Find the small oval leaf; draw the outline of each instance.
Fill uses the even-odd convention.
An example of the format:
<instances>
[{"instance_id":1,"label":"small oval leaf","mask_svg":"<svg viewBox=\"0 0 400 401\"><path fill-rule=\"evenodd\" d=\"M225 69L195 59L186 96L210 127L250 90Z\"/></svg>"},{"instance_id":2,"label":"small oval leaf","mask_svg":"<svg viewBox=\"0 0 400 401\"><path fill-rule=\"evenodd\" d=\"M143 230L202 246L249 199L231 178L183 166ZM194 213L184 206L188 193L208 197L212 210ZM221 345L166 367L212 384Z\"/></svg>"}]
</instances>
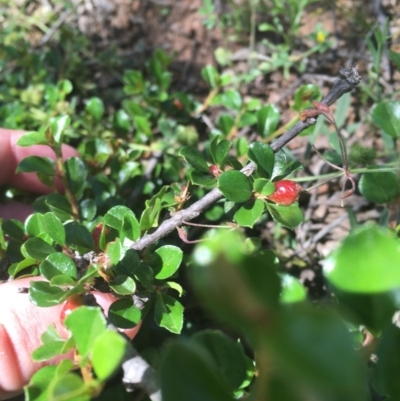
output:
<instances>
[{"instance_id":1,"label":"small oval leaf","mask_svg":"<svg viewBox=\"0 0 400 401\"><path fill-rule=\"evenodd\" d=\"M354 230L326 260L324 266L324 274L338 289L345 291L359 293L375 293L387 291L400 287L400 253L399 240L393 235L382 229L372 225L366 225Z\"/></svg>"},{"instance_id":2,"label":"small oval leaf","mask_svg":"<svg viewBox=\"0 0 400 401\"><path fill-rule=\"evenodd\" d=\"M150 266L151 265L155 271L155 278L160 280L165 279L173 275L178 269L182 261L183 255L182 250L178 247L170 245L166 245L157 249L154 254L150 262Z\"/></svg>"},{"instance_id":3,"label":"small oval leaf","mask_svg":"<svg viewBox=\"0 0 400 401\"><path fill-rule=\"evenodd\" d=\"M400 192L400 186L399 181L397 175L393 172L389 171L387 172L375 172L367 173L363 174L359 182L359 189L361 193L368 201L380 204L381 203L388 203L396 199Z\"/></svg>"},{"instance_id":4,"label":"small oval leaf","mask_svg":"<svg viewBox=\"0 0 400 401\"><path fill-rule=\"evenodd\" d=\"M222 173L218 180L218 187L223 194L227 199L236 203L240 203L245 202L251 198L252 194L252 185L250 179L244 174L239 171L235 170L232 170Z\"/></svg>"},{"instance_id":5,"label":"small oval leaf","mask_svg":"<svg viewBox=\"0 0 400 401\"><path fill-rule=\"evenodd\" d=\"M180 155L185 159L188 164L196 170L200 171L204 173L209 173L209 168L204 158L204 157L197 149L190 146L186 146L180 150Z\"/></svg>"}]
</instances>

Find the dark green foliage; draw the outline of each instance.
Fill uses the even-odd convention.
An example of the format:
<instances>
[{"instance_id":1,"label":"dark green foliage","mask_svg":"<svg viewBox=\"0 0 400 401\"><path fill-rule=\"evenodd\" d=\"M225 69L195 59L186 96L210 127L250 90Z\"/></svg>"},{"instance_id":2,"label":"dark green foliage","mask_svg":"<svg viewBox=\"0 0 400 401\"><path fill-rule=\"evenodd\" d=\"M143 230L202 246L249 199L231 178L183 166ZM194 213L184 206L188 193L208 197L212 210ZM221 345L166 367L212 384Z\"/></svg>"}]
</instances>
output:
<instances>
[{"instance_id":1,"label":"dark green foliage","mask_svg":"<svg viewBox=\"0 0 400 401\"><path fill-rule=\"evenodd\" d=\"M29 287L30 300L38 307L50 307L97 290L114 296L106 318L99 307L91 305L78 306L64 321L70 336L65 340L52 325L41 335L42 345L31 355L35 361L45 361L74 350L78 357L38 371L25 389L25 399L32 401L53 400L130 399L121 386L118 372L132 344L107 324L123 329L142 326L136 344L154 365L164 401L228 401L236 399L298 401L368 401L370 387L396 400L400 391L399 328L392 324L393 313L399 309L400 267L399 239L389 228L372 225L357 227L322 261L324 285L329 289L325 298L310 302L303 282L283 267L289 254L302 267L306 262L290 249L293 230L304 222L302 199L286 206L268 200L278 180L296 180L295 173L303 167L296 156L269 143L278 136L283 111L243 92L243 86L262 74L281 69L286 77L293 67L303 70L305 55L326 51L330 46L320 25L308 38L314 45L297 60L290 52L300 29L300 17L309 1L271 1L271 20L257 24L258 33L271 32L280 39L279 45L266 41L273 54L263 64L249 57L247 70L232 76L229 49L217 48L216 56L221 68L205 64L200 74L210 91L201 105L190 93L174 92L171 57L161 50L155 50L141 69L121 69L121 84L110 97L98 94L86 59L80 60L91 49L85 37L62 25L58 39L68 51L45 45L40 53L29 50L28 30L13 23L11 32L0 32L0 74L1 94L0 117L7 128L32 129L17 141L20 147L47 146L56 158L29 156L18 165L17 173L35 173L50 191L32 200L33 214L23 223L13 219L2 222L0 232L1 271L15 279L32 275L42 276ZM371 166L379 156L378 152L355 145L350 154L351 165L364 167L335 175L363 173L357 186L366 201L393 206L399 198L398 165ZM370 116L389 149L394 150L399 139L400 113L399 101L382 99L379 92ZM296 90L291 107L297 112L312 108L312 102L321 98L321 87L307 83ZM241 23L240 13L215 18L213 2L206 0L201 11L208 29L218 25L226 29ZM334 116L339 128L345 127L351 96L346 94L338 101ZM362 348L363 334L376 336L378 361L374 366ZM319 122L302 134L331 135L330 129ZM80 155L66 159L62 144L74 144ZM341 162L338 142L332 139L332 159ZM3 196L16 201L22 192L9 189ZM242 16L255 11L257 2L250 2ZM211 122L206 128L201 120L205 115ZM5 73L7 63L14 65L11 73ZM186 229L196 217L192 233ZM326 177L303 177L304 181ZM375 67L379 53L373 52ZM212 202L197 206L213 196Z\"/></svg>"}]
</instances>

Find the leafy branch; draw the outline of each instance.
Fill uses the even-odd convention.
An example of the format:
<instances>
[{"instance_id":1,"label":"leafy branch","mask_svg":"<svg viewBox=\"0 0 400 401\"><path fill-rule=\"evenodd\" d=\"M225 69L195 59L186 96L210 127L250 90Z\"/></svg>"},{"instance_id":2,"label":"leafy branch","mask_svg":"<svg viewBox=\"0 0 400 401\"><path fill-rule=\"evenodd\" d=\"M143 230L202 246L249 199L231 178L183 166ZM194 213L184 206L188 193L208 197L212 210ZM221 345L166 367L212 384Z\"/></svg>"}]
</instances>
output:
<instances>
[{"instance_id":1,"label":"leafy branch","mask_svg":"<svg viewBox=\"0 0 400 401\"><path fill-rule=\"evenodd\" d=\"M167 235L186 221L192 220L198 216L206 209L219 200L223 195L219 188L214 188L202 198L187 208L176 213L166 220L152 233L146 235L131 245L131 248L135 250L141 250L149 246ZM327 106L330 106L346 93L351 91L360 84L361 78L354 65L348 69L340 68L340 77L335 80L330 91L321 103ZM299 122L270 145L275 153L292 140L303 131L316 123L316 119L312 117ZM240 171L248 176L252 175L256 167L255 163L250 162Z\"/></svg>"}]
</instances>

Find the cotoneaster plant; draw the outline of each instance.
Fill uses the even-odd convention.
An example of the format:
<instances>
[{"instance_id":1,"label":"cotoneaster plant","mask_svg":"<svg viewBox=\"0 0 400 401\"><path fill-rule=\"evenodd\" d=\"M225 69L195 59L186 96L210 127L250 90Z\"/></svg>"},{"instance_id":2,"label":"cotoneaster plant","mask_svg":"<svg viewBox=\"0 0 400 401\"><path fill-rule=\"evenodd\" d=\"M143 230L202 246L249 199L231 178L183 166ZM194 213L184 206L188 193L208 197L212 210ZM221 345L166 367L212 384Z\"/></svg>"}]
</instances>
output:
<instances>
[{"instance_id":1,"label":"cotoneaster plant","mask_svg":"<svg viewBox=\"0 0 400 401\"><path fill-rule=\"evenodd\" d=\"M49 281L34 282L29 290L32 300L39 306L49 306L66 301L62 318L71 335L65 342L51 328L43 337L43 346L34 354L35 360L42 361L75 348L79 359L64 366L37 373L25 393L36 401L35 394L52 399L61 389L66 391L65 399L73 400L77 393L86 400L100 392L105 384L122 364L124 385L129 389L141 387L153 401L179 401L192 398L187 394L201 394L203 399L231 400L233 395L263 394L259 398L279 399L282 385L276 394L270 395L262 384L292 378L290 368L303 363L296 360L286 365L289 370L280 378L267 369L270 350L275 350L277 361L283 361L285 355L299 355L293 328L305 320L308 339L316 334L322 349L334 340L336 349L329 358L336 358L339 345L345 343L339 354L347 360L348 374L359 371L359 360L353 355L352 346L341 320L315 311L310 305L289 310L281 306L281 299L292 299L287 287L293 284L300 291L294 295L297 301L305 300L305 290L297 280L281 280L279 262L273 250L257 249L250 255L242 227L251 228L266 216L291 229L303 222L303 214L297 202L302 187L290 178L299 166L280 149L295 136L315 123L315 119L303 115L304 119L270 145L259 139L243 147L238 140L228 140L222 135L214 135L204 147L184 146L174 160L178 166L175 183L162 185L152 192L146 186L138 204L131 208L123 205L123 197L113 197L112 178L118 179L115 167L127 165L123 141L112 149L103 176L76 157L67 161L62 169L61 145L63 134L70 121L66 118L57 119L42 132L29 133L18 143L23 146L51 143L56 151L58 171L49 160L30 158L20 165L19 171L37 172L44 181L58 174L66 182L68 199L63 194L48 195L36 206L39 210L24 228L14 223L3 226L6 235L21 244L21 237L28 238L22 245L23 259L9 269L16 277L27 268L40 273ZM235 222L237 229L222 240L207 239L199 245L194 271L190 276L200 298L218 315L228 319L238 329L245 327L245 337L254 351L259 379L251 383L255 371L253 361L249 361L241 344L215 332L200 331L185 342L174 341L162 351L161 363L154 362L158 375L112 327L125 329L140 325L149 331L154 323L176 334L190 335L183 319L184 304L178 300L184 293L178 279L180 263L192 269L192 261L186 257L171 233L192 220L207 213L213 205L224 212L223 217ZM325 398L325 385L336 398L361 400L357 393L363 384L363 378L353 377L353 382L339 387L331 379L331 372L322 377L323 385L314 387L302 375L286 398L293 399L303 385L315 399ZM90 305L80 306L81 295L101 288L118 296L110 308L107 317ZM344 79L337 80L331 92L324 101L329 105L357 85L357 72L352 68ZM235 375L225 374L216 350L229 350L228 355L235 355L235 364L223 357L224 366L237 368ZM266 107L257 113L258 125L264 133L273 109ZM132 378L137 366L138 359L146 377ZM189 385L180 399L175 386L184 386ZM319 365L310 351L307 355L311 364ZM161 177L165 166L161 164L156 177ZM193 379L181 381L178 377L187 377L189 371ZM286 343L296 352L286 353ZM87 262L77 269L81 257ZM71 198L76 207L72 209L68 202ZM115 203L107 208L110 196ZM228 95L237 100L237 94Z\"/></svg>"}]
</instances>

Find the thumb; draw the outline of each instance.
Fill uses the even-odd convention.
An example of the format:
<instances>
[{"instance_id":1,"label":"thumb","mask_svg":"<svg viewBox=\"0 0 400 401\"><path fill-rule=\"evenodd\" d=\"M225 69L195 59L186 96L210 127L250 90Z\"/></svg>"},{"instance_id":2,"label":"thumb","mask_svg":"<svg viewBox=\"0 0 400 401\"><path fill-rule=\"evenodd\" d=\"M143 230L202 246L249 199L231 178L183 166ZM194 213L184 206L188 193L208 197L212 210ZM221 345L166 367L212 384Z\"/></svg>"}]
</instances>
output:
<instances>
[{"instance_id":1,"label":"thumb","mask_svg":"<svg viewBox=\"0 0 400 401\"><path fill-rule=\"evenodd\" d=\"M37 363L32 360L30 353L41 345L40 337L50 324L54 324L61 336L67 337L68 333L60 321L60 313L64 304L46 308L38 307L32 304L28 294L18 292L18 288L29 287L29 282L39 278L25 278L0 285L0 337L0 382L0 399L6 399L20 393L23 387L37 370L43 366L58 363L62 358L72 357L70 354L55 358L48 362ZM108 308L115 298L109 294L93 293L98 303L107 313ZM132 339L140 328L140 324L133 329L127 330L124 332Z\"/></svg>"}]
</instances>

